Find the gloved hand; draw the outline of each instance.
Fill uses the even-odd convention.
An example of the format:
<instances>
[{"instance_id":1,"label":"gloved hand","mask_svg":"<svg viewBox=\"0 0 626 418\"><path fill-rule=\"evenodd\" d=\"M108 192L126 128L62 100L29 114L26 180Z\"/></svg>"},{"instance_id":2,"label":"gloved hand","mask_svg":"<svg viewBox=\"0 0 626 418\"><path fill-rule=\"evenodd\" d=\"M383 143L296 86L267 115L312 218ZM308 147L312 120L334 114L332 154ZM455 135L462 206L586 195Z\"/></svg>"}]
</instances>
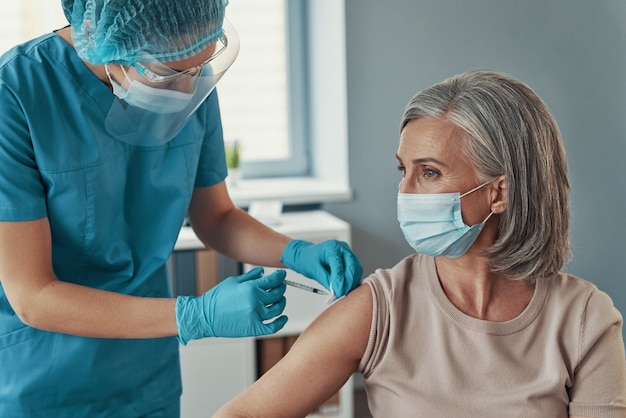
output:
<instances>
[{"instance_id":1,"label":"gloved hand","mask_svg":"<svg viewBox=\"0 0 626 418\"><path fill-rule=\"evenodd\" d=\"M362 266L355 254L351 251L347 243L335 240L330 240L315 244L306 241L292 240L286 247L282 254L280 261L287 267L318 282L337 297L344 296L360 284L362 273Z\"/></svg>"},{"instance_id":2,"label":"gloved hand","mask_svg":"<svg viewBox=\"0 0 626 418\"><path fill-rule=\"evenodd\" d=\"M286 305L284 294L286 287L284 280L287 273L283 270L277 270L267 276L263 276L263 267L257 267L242 275L227 278L201 296L178 296L176 304L176 317L179 335L178 339L184 345L191 340L207 337L240 337L265 335L274 333L281 329L287 321L287 317L283 315L268 323L263 322L282 314Z\"/></svg>"}]
</instances>

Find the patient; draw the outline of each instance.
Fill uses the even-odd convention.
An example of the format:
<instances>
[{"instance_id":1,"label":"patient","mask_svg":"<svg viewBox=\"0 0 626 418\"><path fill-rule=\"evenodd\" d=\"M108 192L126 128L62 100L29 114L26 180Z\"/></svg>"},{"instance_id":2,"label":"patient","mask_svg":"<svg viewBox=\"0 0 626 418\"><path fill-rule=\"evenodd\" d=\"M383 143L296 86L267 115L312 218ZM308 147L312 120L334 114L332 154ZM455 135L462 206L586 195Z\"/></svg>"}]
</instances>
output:
<instances>
[{"instance_id":1,"label":"patient","mask_svg":"<svg viewBox=\"0 0 626 418\"><path fill-rule=\"evenodd\" d=\"M568 258L568 184L564 151L557 125L538 96L527 86L501 73L478 71L455 76L417 94L408 104L401 123L397 162L401 175L397 204L398 220L406 240L416 252L389 270L379 270L365 279L357 289L327 309L306 329L286 356L244 392L222 407L215 417L303 417L338 390L354 372L362 372L370 410L375 417L626 417L626 359L621 332L622 318L609 297L587 281L560 272Z\"/></svg>"}]
</instances>

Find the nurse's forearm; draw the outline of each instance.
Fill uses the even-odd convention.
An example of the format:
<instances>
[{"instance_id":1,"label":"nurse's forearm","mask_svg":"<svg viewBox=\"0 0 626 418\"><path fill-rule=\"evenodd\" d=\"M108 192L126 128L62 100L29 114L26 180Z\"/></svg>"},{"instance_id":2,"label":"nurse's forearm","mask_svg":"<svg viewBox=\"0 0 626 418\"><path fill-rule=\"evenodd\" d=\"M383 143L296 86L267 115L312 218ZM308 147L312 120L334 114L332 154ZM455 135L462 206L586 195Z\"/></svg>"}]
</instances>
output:
<instances>
[{"instance_id":1,"label":"nurse's forearm","mask_svg":"<svg viewBox=\"0 0 626 418\"><path fill-rule=\"evenodd\" d=\"M23 322L35 328L56 332L89 337L110 338L152 338L178 335L175 314L175 298L149 298L130 296L91 288L59 281L53 281L42 287L40 291L30 297L27 305L22 307L18 315Z\"/></svg>"},{"instance_id":2,"label":"nurse's forearm","mask_svg":"<svg viewBox=\"0 0 626 418\"><path fill-rule=\"evenodd\" d=\"M222 215L222 217L209 230L206 244L233 259L250 264L274 267L284 267L280 261L281 254L291 239L262 224L242 210L236 208Z\"/></svg>"},{"instance_id":3,"label":"nurse's forearm","mask_svg":"<svg viewBox=\"0 0 626 418\"><path fill-rule=\"evenodd\" d=\"M272 267L284 267L280 261L283 250L291 239L256 221L244 211L236 208L230 199L225 186L223 182L213 186L195 189L188 212L189 219L196 235L207 246L233 259L250 264Z\"/></svg>"},{"instance_id":4,"label":"nurse's forearm","mask_svg":"<svg viewBox=\"0 0 626 418\"><path fill-rule=\"evenodd\" d=\"M114 338L139 338L168 336L177 334L175 314L175 299L155 299L127 296L60 281L56 277L52 263L52 243L48 218L44 218L33 221L17 222L0 222L0 278L5 295L18 316L23 322L36 328L82 336Z\"/></svg>"}]
</instances>

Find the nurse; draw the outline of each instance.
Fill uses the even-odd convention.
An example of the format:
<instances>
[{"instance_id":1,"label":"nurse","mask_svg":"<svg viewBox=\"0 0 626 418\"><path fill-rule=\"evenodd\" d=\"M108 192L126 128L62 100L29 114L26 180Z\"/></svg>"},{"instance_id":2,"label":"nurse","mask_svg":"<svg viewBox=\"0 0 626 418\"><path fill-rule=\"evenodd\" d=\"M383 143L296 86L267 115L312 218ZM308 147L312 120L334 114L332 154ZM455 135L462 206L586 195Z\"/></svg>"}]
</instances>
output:
<instances>
[{"instance_id":1,"label":"nurse","mask_svg":"<svg viewBox=\"0 0 626 418\"><path fill-rule=\"evenodd\" d=\"M274 333L285 325L284 269L265 276L259 267L241 276L227 278L203 296L170 297L166 265L186 215L202 243L232 258L251 264L290 268L317 281L341 297L359 284L362 271L359 261L344 242L331 241L315 244L291 239L267 228L234 206L224 184L226 169L216 84L235 59L239 48L236 32L224 18L226 0L62 0L62 5L70 26L13 48L0 58L0 365L0 416L178 417L181 382L177 346L197 338L258 336ZM207 386L219 383L219 377L207 375Z\"/></svg>"}]
</instances>

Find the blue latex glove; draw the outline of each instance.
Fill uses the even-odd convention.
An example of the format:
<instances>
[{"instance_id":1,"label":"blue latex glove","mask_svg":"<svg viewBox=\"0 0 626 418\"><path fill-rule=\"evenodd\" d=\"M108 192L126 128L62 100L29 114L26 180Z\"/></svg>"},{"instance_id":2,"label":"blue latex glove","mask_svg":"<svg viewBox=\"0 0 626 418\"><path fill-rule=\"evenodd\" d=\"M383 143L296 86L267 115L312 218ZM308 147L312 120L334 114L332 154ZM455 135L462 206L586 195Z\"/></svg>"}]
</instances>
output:
<instances>
[{"instance_id":1,"label":"blue latex glove","mask_svg":"<svg viewBox=\"0 0 626 418\"><path fill-rule=\"evenodd\" d=\"M201 296L178 296L176 304L176 317L179 335L178 339L184 345L191 340L207 337L240 337L265 335L275 333L283 327L287 321L287 317L283 315L268 323L263 322L282 314L286 305L284 294L286 287L284 280L287 273L283 270L277 270L267 276L263 276L263 267L257 267L242 275L227 278Z\"/></svg>"},{"instance_id":2,"label":"blue latex glove","mask_svg":"<svg viewBox=\"0 0 626 418\"><path fill-rule=\"evenodd\" d=\"M280 260L285 266L301 274L318 282L337 297L344 296L360 284L362 273L362 266L355 254L351 251L347 243L335 240L330 240L315 244L306 241L292 240L284 250Z\"/></svg>"}]
</instances>

